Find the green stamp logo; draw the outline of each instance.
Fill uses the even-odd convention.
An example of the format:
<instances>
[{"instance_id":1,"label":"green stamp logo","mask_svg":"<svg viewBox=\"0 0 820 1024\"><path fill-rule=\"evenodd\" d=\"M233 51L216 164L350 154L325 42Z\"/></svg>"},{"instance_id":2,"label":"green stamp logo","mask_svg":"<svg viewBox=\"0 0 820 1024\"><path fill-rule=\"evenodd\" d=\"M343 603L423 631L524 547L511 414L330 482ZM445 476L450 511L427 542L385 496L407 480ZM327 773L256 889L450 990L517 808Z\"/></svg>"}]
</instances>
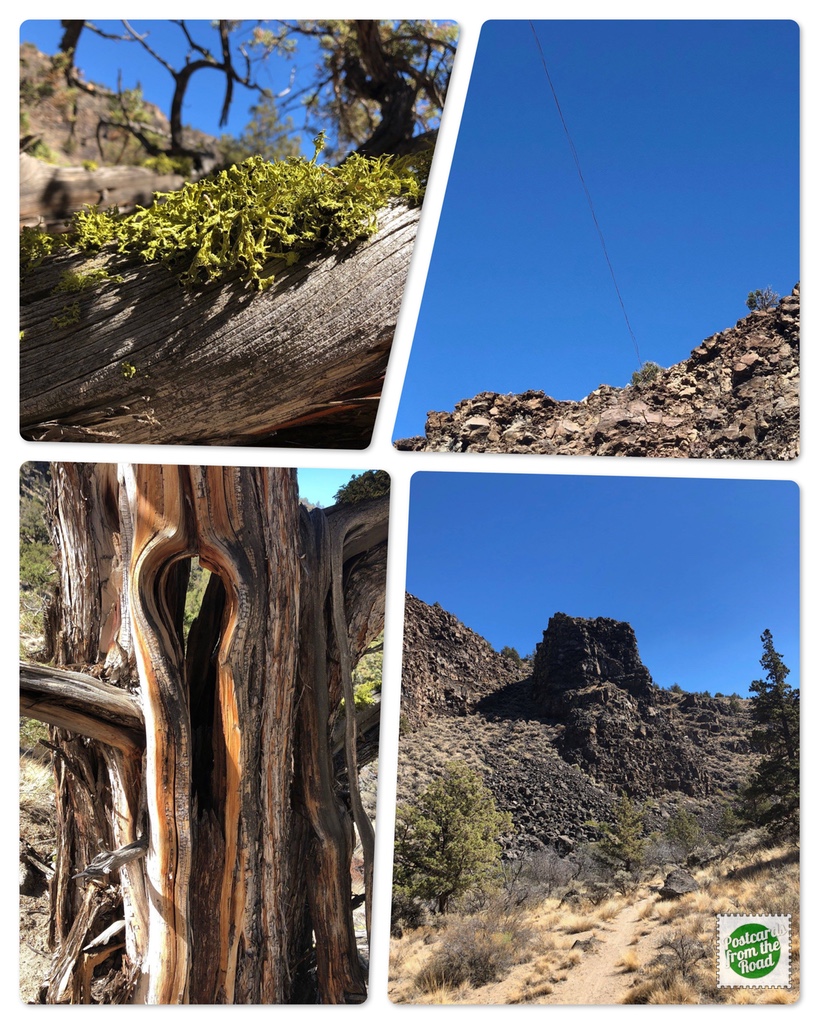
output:
<instances>
[{"instance_id":1,"label":"green stamp logo","mask_svg":"<svg viewBox=\"0 0 820 1024\"><path fill-rule=\"evenodd\" d=\"M779 962L781 951L780 941L765 926L753 923L741 926L731 933L728 940L726 954L730 968L739 976L751 978L761 978L772 972Z\"/></svg>"},{"instance_id":2,"label":"green stamp logo","mask_svg":"<svg viewBox=\"0 0 820 1024\"><path fill-rule=\"evenodd\" d=\"M790 917L786 915L718 915L718 987L790 987Z\"/></svg>"}]
</instances>

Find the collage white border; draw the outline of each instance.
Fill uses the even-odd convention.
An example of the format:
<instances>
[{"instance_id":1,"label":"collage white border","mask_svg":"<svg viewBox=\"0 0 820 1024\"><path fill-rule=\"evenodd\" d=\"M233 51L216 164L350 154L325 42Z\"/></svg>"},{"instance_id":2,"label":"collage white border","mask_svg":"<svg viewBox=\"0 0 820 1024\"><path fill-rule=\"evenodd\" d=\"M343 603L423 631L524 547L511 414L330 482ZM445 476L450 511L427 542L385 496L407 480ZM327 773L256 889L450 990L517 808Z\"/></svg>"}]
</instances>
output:
<instances>
[{"instance_id":1,"label":"collage white border","mask_svg":"<svg viewBox=\"0 0 820 1024\"><path fill-rule=\"evenodd\" d=\"M560 1021L609 1011L621 1018L635 1013L633 1007L394 1007L387 998L390 885L398 735L401 644L410 480L414 471L428 471L795 480L801 487L801 623L807 636L820 613L812 569L819 568L818 541L810 526L817 521L818 409L807 391L818 379L818 358L813 336L817 209L820 50L820 7L815 0L794 0L781 6L755 0L672 3L576 1L572 6L508 0L503 4L456 2L388 4L371 0L316 0L309 4L240 4L242 16L381 17L388 15L449 18L460 24L459 48L436 155L373 441L365 452L338 452L155 446L90 446L78 444L29 444L20 439L18 427L17 298L17 201L10 170L6 183L6 205L0 209L3 244L2 307L9 317L0 373L0 477L7 566L0 591L0 625L11 690L16 679L18 597L16 563L19 468L24 461L47 459L290 466L388 469L392 483L384 690L370 994L366 1005L320 1012L352 1014L367 1022L398 1013L405 1024L420 1021L423 1012L463 1018L465 1012L500 1021L500 1011L527 1016L539 1012ZM392 431L476 46L483 21L492 18L546 19L551 18L649 19L658 18L794 19L801 26L801 319L803 324L801 418L802 457L790 463L548 457L398 453L392 447ZM113 14L109 4L33 0L23 8L13 8L20 21L8 24L2 43L2 127L7 169L16 167L19 23L30 18L103 17L135 14L133 3ZM101 1012L29 1009L19 1004L15 950L18 903L15 839L10 833L1 847L5 932L1 967L3 1002L21 1013ZM172 5L145 0L137 5L140 17L217 17L225 15L225 2L180 0ZM7 782L2 788L3 820L16 821L16 714L7 713L3 748ZM815 786L806 785L803 796L803 864L813 865L816 829ZM809 869L803 877L804 957L814 954L812 918L817 886ZM816 980L808 969L801 980L802 996L796 1008L769 1007L764 1013L801 1014L818 1001ZM653 1008L663 1014L687 1018L693 1010L718 1015L743 1011L718 1006ZM804 642L801 646L801 676L811 680L817 658ZM277 1018L298 1021L315 1007L278 1007ZM812 779L817 755L804 747L803 778ZM804 723L815 715L811 687L804 708ZM134 1013L134 1008L110 1007L109 1014Z\"/></svg>"}]
</instances>

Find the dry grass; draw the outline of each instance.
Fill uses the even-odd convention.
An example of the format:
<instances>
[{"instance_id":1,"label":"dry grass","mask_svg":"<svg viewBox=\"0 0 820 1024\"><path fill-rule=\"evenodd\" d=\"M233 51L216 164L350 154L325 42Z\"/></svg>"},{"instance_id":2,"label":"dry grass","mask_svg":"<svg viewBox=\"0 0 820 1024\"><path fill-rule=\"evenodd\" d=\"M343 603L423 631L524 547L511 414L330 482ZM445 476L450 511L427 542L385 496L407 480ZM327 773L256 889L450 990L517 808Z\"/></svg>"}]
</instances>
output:
<instances>
[{"instance_id":1,"label":"dry grass","mask_svg":"<svg viewBox=\"0 0 820 1024\"><path fill-rule=\"evenodd\" d=\"M794 986L791 990L781 989L749 988L724 989L720 991L724 994L721 1002L731 1005L786 1005L794 1003L799 999L799 991Z\"/></svg>"},{"instance_id":2,"label":"dry grass","mask_svg":"<svg viewBox=\"0 0 820 1024\"><path fill-rule=\"evenodd\" d=\"M692 983L680 978L673 978L662 985L652 992L647 1002L652 1005L669 1005L696 1004L700 1002L698 990Z\"/></svg>"},{"instance_id":3,"label":"dry grass","mask_svg":"<svg viewBox=\"0 0 820 1024\"><path fill-rule=\"evenodd\" d=\"M593 930L602 923L597 914L571 914L565 918L560 923L560 929L569 934L578 934Z\"/></svg>"},{"instance_id":4,"label":"dry grass","mask_svg":"<svg viewBox=\"0 0 820 1024\"><path fill-rule=\"evenodd\" d=\"M701 889L676 901L647 901L638 911L634 939L617 952L621 959L617 965L626 985L636 979L623 1002L650 1004L702 1004L791 1003L799 997L799 898L797 852L791 847L766 847L758 834L756 843L747 838L733 850L731 860L716 861L694 872ZM561 994L553 990L586 963L586 955L571 946L585 933L596 932L603 943L612 931L608 924L631 900L619 897L594 906L583 902L570 908L551 898L520 916L519 925L532 936L495 981L479 985L469 982L458 985L431 977L424 993L414 983L427 962L447 945L456 917L437 921L436 926L409 932L395 943L391 966L391 999L397 1002L478 1004L524 1004L538 1001L550 1003ZM792 990L716 988L715 937L715 914L726 913L790 913L792 917ZM656 948L676 937L684 942L679 953L672 947ZM705 958L689 957L687 944L706 953ZM490 917L487 928L498 933L502 928Z\"/></svg>"},{"instance_id":5,"label":"dry grass","mask_svg":"<svg viewBox=\"0 0 820 1024\"><path fill-rule=\"evenodd\" d=\"M515 1005L530 1002L534 1000L551 994L555 989L551 981L542 981L527 986L524 990L514 997L510 999L510 1005Z\"/></svg>"},{"instance_id":6,"label":"dry grass","mask_svg":"<svg viewBox=\"0 0 820 1024\"><path fill-rule=\"evenodd\" d=\"M689 914L690 910L690 903L689 898L691 894L687 894L679 899L671 901L660 901L655 905L656 917L658 921L662 925L668 925L677 922Z\"/></svg>"},{"instance_id":7,"label":"dry grass","mask_svg":"<svg viewBox=\"0 0 820 1024\"><path fill-rule=\"evenodd\" d=\"M596 907L596 915L601 920L607 922L612 920L632 901L625 897L612 897Z\"/></svg>"},{"instance_id":8,"label":"dry grass","mask_svg":"<svg viewBox=\"0 0 820 1024\"><path fill-rule=\"evenodd\" d=\"M40 815L47 809L53 807L54 777L50 767L37 759L26 757L20 757L20 804L22 809Z\"/></svg>"},{"instance_id":9,"label":"dry grass","mask_svg":"<svg viewBox=\"0 0 820 1024\"><path fill-rule=\"evenodd\" d=\"M616 966L622 969L623 973L634 973L639 969L641 962L635 951L627 950L619 961Z\"/></svg>"},{"instance_id":10,"label":"dry grass","mask_svg":"<svg viewBox=\"0 0 820 1024\"><path fill-rule=\"evenodd\" d=\"M624 999L622 1003L631 1005L636 1004L695 1004L700 1002L696 987L690 983L680 978L672 977L661 979L653 979L635 985Z\"/></svg>"},{"instance_id":11,"label":"dry grass","mask_svg":"<svg viewBox=\"0 0 820 1024\"><path fill-rule=\"evenodd\" d=\"M637 916L638 920L645 921L656 917L657 905L655 901L647 901L641 908Z\"/></svg>"}]
</instances>

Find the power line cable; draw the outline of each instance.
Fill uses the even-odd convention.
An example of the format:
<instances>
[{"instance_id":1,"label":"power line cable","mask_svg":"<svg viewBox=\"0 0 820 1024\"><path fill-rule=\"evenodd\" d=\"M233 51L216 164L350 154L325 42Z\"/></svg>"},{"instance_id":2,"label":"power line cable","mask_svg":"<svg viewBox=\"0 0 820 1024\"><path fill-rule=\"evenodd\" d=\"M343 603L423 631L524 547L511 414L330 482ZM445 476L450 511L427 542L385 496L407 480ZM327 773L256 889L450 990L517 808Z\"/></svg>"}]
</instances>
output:
<instances>
[{"instance_id":1,"label":"power line cable","mask_svg":"<svg viewBox=\"0 0 820 1024\"><path fill-rule=\"evenodd\" d=\"M529 21L530 26L538 48L544 70L569 146L600 242L603 252L623 314L627 328L633 343L638 361L639 367L643 365L637 340L630 323L620 289L618 285L613 266L609 256L604 237L596 215L592 199L584 178L578 154L565 119L551 78L548 70L544 53L533 22Z\"/></svg>"}]
</instances>

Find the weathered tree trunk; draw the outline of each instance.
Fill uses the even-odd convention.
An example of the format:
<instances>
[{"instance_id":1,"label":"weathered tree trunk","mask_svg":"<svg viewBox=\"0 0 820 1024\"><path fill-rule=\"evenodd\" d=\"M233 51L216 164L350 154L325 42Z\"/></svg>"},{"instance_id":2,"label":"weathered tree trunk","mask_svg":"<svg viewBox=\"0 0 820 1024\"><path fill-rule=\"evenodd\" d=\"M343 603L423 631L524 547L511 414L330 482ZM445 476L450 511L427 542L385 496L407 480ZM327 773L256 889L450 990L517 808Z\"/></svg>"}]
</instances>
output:
<instances>
[{"instance_id":1,"label":"weathered tree trunk","mask_svg":"<svg viewBox=\"0 0 820 1024\"><path fill-rule=\"evenodd\" d=\"M54 466L52 473L52 511L61 581L50 626L62 661L81 665L83 672L28 666L21 667L22 712L52 724L59 830L58 857L53 883L52 934L56 952L46 999L51 1002L249 1003L362 1001L367 991L353 924L350 868L357 831L364 848L367 903L372 873L372 825L362 811L358 785L358 736L350 670L383 624L388 499L308 513L299 506L294 470L161 466ZM195 556L213 574L187 638L182 619L190 559ZM344 767L334 762L334 730L344 717Z\"/></svg>"},{"instance_id":2,"label":"weathered tree trunk","mask_svg":"<svg viewBox=\"0 0 820 1024\"><path fill-rule=\"evenodd\" d=\"M60 230L65 221L86 205L98 205L102 208L116 207L123 213L131 212L138 206L147 207L152 204L154 193L174 190L182 186L184 178L177 174L160 175L147 168L125 166L117 167L105 167L90 171L80 167L59 167L47 164L27 154L20 154L20 226L43 226L48 230Z\"/></svg>"},{"instance_id":3,"label":"weathered tree trunk","mask_svg":"<svg viewBox=\"0 0 820 1024\"><path fill-rule=\"evenodd\" d=\"M359 415L356 438L342 447L364 447L369 442L416 232L419 211L399 205L383 211L375 237L279 270L271 288L259 295L235 279L185 290L163 266L129 263L108 269L122 276L76 297L53 292L64 272L87 269L88 257L54 256L23 278L21 293L21 432L26 439L179 444L292 444L291 429L340 415ZM76 323L56 326L75 300ZM334 446L331 432L324 446Z\"/></svg>"}]
</instances>

